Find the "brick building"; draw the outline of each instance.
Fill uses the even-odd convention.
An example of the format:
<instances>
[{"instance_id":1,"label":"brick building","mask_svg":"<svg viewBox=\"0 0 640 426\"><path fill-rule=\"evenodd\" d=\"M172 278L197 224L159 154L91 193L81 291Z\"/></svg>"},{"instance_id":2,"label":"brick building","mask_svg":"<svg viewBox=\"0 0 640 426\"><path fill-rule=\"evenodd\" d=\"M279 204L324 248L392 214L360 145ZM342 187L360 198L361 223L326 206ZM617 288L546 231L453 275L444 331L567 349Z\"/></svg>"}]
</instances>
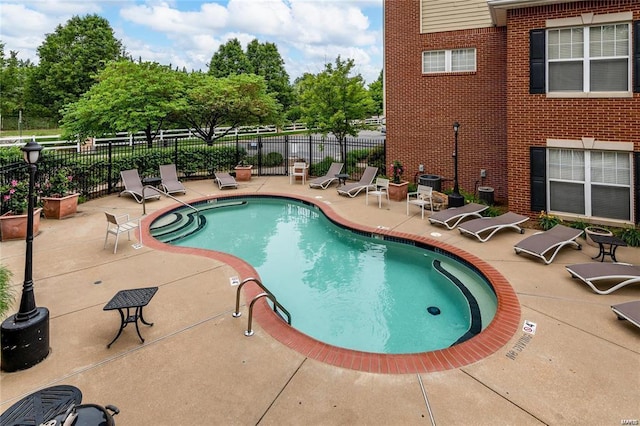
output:
<instances>
[{"instance_id":1,"label":"brick building","mask_svg":"<svg viewBox=\"0 0 640 426\"><path fill-rule=\"evenodd\" d=\"M423 165L425 173L444 176L444 189L452 187L454 134L453 123L459 121L458 144L459 185L462 192L474 193L480 185L493 187L496 200L508 203L509 210L533 216L544 209L566 218L615 225L640 223L640 0L602 0L598 1L550 0L385 0L385 86L388 160L402 160L410 180L419 174L419 166Z\"/></svg>"}]
</instances>

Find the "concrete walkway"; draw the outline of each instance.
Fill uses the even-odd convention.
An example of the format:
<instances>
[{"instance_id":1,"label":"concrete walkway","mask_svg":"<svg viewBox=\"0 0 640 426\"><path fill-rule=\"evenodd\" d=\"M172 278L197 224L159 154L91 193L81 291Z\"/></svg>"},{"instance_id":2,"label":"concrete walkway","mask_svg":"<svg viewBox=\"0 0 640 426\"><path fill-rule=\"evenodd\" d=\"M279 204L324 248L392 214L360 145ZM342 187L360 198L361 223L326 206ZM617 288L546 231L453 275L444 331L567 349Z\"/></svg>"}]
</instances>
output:
<instances>
[{"instance_id":1,"label":"concrete walkway","mask_svg":"<svg viewBox=\"0 0 640 426\"><path fill-rule=\"evenodd\" d=\"M489 357L462 368L435 373L415 374L374 374L331 366L304 356L280 343L254 323L255 336L245 338L246 318L232 319L236 292L228 280L239 273L226 264L206 257L165 252L145 246L136 250L124 235L113 255L113 236L103 251L106 224L104 210L140 217L143 208L128 197L109 196L80 205L77 216L59 221L43 219L34 244L34 279L37 304L51 311L51 353L43 362L25 371L0 374L0 413L22 397L43 387L61 384L75 385L83 391L83 403L114 404L122 411L115 419L118 425L317 424L352 424L385 425L438 424L442 425L551 424L619 425L623 420L640 420L640 329L617 319L609 305L640 299L640 286L630 286L602 297L568 275L563 265L590 261L598 250L585 244L583 251L564 249L550 266L514 251L513 245L526 236L505 230L485 244L421 220L418 208L407 217L405 202L391 202L389 206L365 205L364 194L354 199L337 196L334 186L324 191L290 184L288 177L255 177L249 182L242 182L237 192L295 193L311 197L322 197L339 215L363 225L388 227L396 231L436 238L467 251L487 261L510 281L521 303L522 319L537 323L535 336L518 330L506 346ZM105 348L119 326L119 315L101 309L119 289L159 285L160 289L144 313L155 326L140 326L146 341L142 345L131 325L110 349ZM21 288L25 241L1 242L1 261L12 270L18 295ZM187 182L188 195L178 197L185 200L221 193L211 180ZM620 262L640 264L640 248L620 247L616 255ZM147 214L176 203L166 198L147 203Z\"/></svg>"}]
</instances>

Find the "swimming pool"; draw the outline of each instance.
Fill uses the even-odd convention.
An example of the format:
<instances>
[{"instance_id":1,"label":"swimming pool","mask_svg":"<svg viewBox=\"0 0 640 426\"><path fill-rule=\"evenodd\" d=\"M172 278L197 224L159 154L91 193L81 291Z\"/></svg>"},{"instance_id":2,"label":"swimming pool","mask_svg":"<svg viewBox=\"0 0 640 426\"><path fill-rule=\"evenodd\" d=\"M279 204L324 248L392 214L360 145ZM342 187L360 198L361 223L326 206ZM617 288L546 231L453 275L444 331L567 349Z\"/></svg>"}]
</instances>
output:
<instances>
[{"instance_id":1,"label":"swimming pool","mask_svg":"<svg viewBox=\"0 0 640 426\"><path fill-rule=\"evenodd\" d=\"M245 260L257 270L262 281L291 314L293 327L318 340L345 349L388 354L420 353L442 349L467 340L481 332L493 320L497 306L496 294L485 278L469 263L433 246L376 232L365 232L343 226L329 219L316 204L280 197L232 197L204 202L197 205L209 226L172 243L182 246L203 248L230 253ZM163 216L163 220L186 213L178 210Z\"/></svg>"}]
</instances>

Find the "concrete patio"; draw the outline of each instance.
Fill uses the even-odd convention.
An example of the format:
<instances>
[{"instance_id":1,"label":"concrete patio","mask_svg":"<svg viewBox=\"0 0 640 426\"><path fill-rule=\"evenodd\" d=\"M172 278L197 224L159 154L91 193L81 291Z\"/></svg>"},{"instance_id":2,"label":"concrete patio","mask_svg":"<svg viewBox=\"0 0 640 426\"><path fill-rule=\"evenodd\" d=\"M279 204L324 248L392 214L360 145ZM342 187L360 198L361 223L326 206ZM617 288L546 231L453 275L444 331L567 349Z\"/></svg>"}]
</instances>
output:
<instances>
[{"instance_id":1,"label":"concrete patio","mask_svg":"<svg viewBox=\"0 0 640 426\"><path fill-rule=\"evenodd\" d=\"M537 324L536 335L526 334L520 326L507 345L487 358L464 367L435 373L413 374L375 374L336 367L306 357L277 341L254 322L255 336L244 337L247 318L233 319L235 289L228 280L239 273L227 264L211 258L153 249L145 245L137 249L122 235L115 255L112 236L103 250L106 223L104 211L141 216L143 207L128 197L109 196L81 204L75 217L59 221L43 219L34 244L34 280L37 305L50 309L51 352L43 362L27 370L0 374L0 413L22 397L44 387L67 383L83 390L83 403L115 404L122 412L115 418L117 425L316 424L331 425L353 424L384 425L438 424L442 425L555 424L619 425L626 420L640 421L640 329L624 321L618 321L610 305L640 299L640 285L629 286L604 296L593 293L587 286L571 278L564 265L590 261L598 250L585 244L583 250L564 249L550 266L513 250L514 244L534 231L530 229L523 235L504 230L485 244L421 220L417 207L407 216L405 202L365 205L364 194L353 199L336 195L335 186L319 191L299 184L289 185L289 177L254 177L248 182L241 182L235 193L282 193L321 197L338 215L364 225L435 238L480 257L504 275L516 291L522 308L521 323L527 320ZM128 327L110 349L105 348L118 329L119 315L101 309L118 290L146 286L160 287L144 314L154 327L140 326L146 341L141 345L133 327ZM14 272L13 281L19 296L24 265L25 241L1 242L1 262ZM184 182L189 192L179 198L185 201L221 193L212 180ZM620 262L640 264L640 248L620 247L616 254ZM146 204L147 214L175 204L174 200L164 197Z\"/></svg>"}]
</instances>

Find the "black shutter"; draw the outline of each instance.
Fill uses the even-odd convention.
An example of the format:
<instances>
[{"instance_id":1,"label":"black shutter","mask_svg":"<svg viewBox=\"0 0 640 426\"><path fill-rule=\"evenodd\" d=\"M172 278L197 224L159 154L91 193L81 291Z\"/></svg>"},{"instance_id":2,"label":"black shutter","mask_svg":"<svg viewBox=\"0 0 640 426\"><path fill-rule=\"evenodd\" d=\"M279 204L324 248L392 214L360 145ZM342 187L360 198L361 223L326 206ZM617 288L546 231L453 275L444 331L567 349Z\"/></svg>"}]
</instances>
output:
<instances>
[{"instance_id":1,"label":"black shutter","mask_svg":"<svg viewBox=\"0 0 640 426\"><path fill-rule=\"evenodd\" d=\"M634 182L635 204L635 216L634 220L636 224L640 224L640 152L634 152Z\"/></svg>"},{"instance_id":2,"label":"black shutter","mask_svg":"<svg viewBox=\"0 0 640 426\"><path fill-rule=\"evenodd\" d=\"M633 62L632 66L633 80L633 92L640 93L640 21L633 21Z\"/></svg>"},{"instance_id":3,"label":"black shutter","mask_svg":"<svg viewBox=\"0 0 640 426\"><path fill-rule=\"evenodd\" d=\"M531 211L534 212L547 211L546 200L546 148L542 147L530 147L530 180L531 202Z\"/></svg>"},{"instance_id":4,"label":"black shutter","mask_svg":"<svg viewBox=\"0 0 640 426\"><path fill-rule=\"evenodd\" d=\"M545 93L545 40L546 34L544 29L532 29L530 33L530 94L541 94Z\"/></svg>"}]
</instances>

